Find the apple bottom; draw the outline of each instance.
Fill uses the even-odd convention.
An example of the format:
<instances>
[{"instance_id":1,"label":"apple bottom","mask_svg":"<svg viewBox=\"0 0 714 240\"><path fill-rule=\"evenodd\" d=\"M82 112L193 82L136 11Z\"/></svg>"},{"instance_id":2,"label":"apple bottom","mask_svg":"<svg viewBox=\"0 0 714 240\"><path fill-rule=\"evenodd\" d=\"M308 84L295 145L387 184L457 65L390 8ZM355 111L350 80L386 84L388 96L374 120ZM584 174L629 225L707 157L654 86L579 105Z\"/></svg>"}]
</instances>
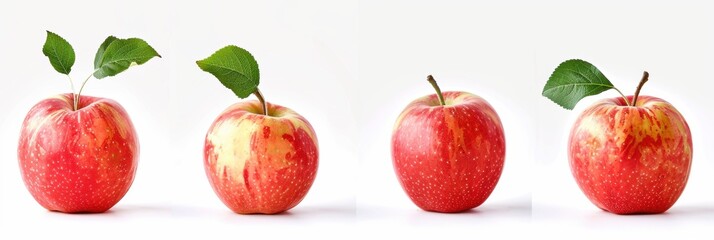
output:
<instances>
[{"instance_id":1,"label":"apple bottom","mask_svg":"<svg viewBox=\"0 0 714 240\"><path fill-rule=\"evenodd\" d=\"M283 212L294 207L305 197L315 178L318 164L318 155L317 140L313 129L305 119L290 109L273 104L269 105L270 116L263 115L258 101L248 101L235 104L223 112L213 124L207 133L204 150L204 165L210 184L222 202L234 212L242 214L273 214Z\"/></svg>"},{"instance_id":2,"label":"apple bottom","mask_svg":"<svg viewBox=\"0 0 714 240\"><path fill-rule=\"evenodd\" d=\"M117 203L127 192L133 182L138 162L139 146L134 127L124 109L113 100L85 96L81 96L78 110L73 112L73 101L72 94L63 94L41 101L30 110L23 124L18 149L18 158L22 177L27 188L31 194L40 205L49 210L71 213L85 212L90 213L105 212Z\"/></svg>"}]
</instances>

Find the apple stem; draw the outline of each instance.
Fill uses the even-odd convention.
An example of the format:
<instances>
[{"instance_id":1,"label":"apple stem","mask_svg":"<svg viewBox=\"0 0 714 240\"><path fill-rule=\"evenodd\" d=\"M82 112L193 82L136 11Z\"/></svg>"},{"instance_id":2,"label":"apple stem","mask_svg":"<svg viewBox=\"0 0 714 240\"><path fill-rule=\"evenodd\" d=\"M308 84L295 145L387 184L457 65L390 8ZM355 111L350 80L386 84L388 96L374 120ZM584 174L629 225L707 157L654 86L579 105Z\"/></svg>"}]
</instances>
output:
<instances>
[{"instance_id":1,"label":"apple stem","mask_svg":"<svg viewBox=\"0 0 714 240\"><path fill-rule=\"evenodd\" d=\"M637 87L634 96L632 106L636 106L637 100L642 87L648 81L649 73L646 71L644 71L642 78Z\"/></svg>"},{"instance_id":2,"label":"apple stem","mask_svg":"<svg viewBox=\"0 0 714 240\"><path fill-rule=\"evenodd\" d=\"M267 116L269 116L267 104L267 102L265 101L263 96L259 89L256 86L256 89L254 93L253 94L257 97L260 102L262 106L263 114Z\"/></svg>"},{"instance_id":3,"label":"apple stem","mask_svg":"<svg viewBox=\"0 0 714 240\"><path fill-rule=\"evenodd\" d=\"M428 82L432 85L436 92L441 106L443 106L445 105L445 101L441 91L435 80L432 75L428 75L427 78Z\"/></svg>"}]
</instances>

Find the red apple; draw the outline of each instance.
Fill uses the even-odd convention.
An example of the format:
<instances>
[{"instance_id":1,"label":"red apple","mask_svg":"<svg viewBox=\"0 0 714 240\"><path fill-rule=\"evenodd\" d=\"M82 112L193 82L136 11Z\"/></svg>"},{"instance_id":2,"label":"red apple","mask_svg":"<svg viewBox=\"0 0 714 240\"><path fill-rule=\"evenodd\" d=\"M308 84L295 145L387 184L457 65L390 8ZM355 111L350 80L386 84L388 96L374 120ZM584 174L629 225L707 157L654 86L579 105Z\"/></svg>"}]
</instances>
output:
<instances>
[{"instance_id":1,"label":"red apple","mask_svg":"<svg viewBox=\"0 0 714 240\"><path fill-rule=\"evenodd\" d=\"M204 165L210 184L223 203L236 213L245 214L259 213L272 214L283 212L295 207L305 197L315 178L318 165L318 147L316 135L310 123L297 113L287 108L273 104L267 104L269 116L263 115L262 104L258 101L247 101L234 104L227 109L214 121L205 138L204 157Z\"/></svg>"},{"instance_id":2,"label":"red apple","mask_svg":"<svg viewBox=\"0 0 714 240\"><path fill-rule=\"evenodd\" d=\"M117 203L127 192L133 181L138 163L139 145L133 125L123 107L113 100L86 96L81 96L78 110L73 111L73 94L63 94L41 101L31 109L24 120L19 141L18 156L22 177L28 190L38 203L48 210L64 212L105 212Z\"/></svg>"},{"instance_id":3,"label":"red apple","mask_svg":"<svg viewBox=\"0 0 714 240\"><path fill-rule=\"evenodd\" d=\"M408 105L398 118L394 127L391 146L393 163L399 182L407 194L417 206L427 211L446 212L460 212L474 208L482 204L493 191L501 175L505 158L505 139L501 122L497 114L487 101L480 97L466 92L443 92L445 105L441 105L438 96L434 94L417 99Z\"/></svg>"},{"instance_id":4,"label":"red apple","mask_svg":"<svg viewBox=\"0 0 714 240\"><path fill-rule=\"evenodd\" d=\"M577 120L570 133L568 153L572 172L579 186L585 194L597 207L616 214L661 213L670 208L680 196L686 184L689 175L692 157L692 140L689 127L683 116L670 103L658 98L640 95L635 106L628 106L623 98L606 99L595 104L584 111ZM634 101L631 95L627 100Z\"/></svg>"}]
</instances>

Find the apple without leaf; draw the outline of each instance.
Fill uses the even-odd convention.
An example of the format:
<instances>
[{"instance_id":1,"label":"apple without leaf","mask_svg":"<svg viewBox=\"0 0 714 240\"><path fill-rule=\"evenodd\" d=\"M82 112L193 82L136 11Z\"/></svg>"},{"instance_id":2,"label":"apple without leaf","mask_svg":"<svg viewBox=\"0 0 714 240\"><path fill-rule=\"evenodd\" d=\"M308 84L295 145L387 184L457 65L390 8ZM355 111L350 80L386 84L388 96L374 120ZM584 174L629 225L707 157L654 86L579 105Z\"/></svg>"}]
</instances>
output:
<instances>
[{"instance_id":1,"label":"apple without leaf","mask_svg":"<svg viewBox=\"0 0 714 240\"><path fill-rule=\"evenodd\" d=\"M466 92L447 92L441 93L433 78L429 75L428 79L436 89L437 93L417 99L408 105L398 118L394 126L391 148L394 168L401 185L412 201L419 207L427 211L444 212L462 212L479 206L487 199L494 189L501 175L505 159L505 140L502 124L497 114L487 101L480 97Z\"/></svg>"},{"instance_id":2,"label":"apple without leaf","mask_svg":"<svg viewBox=\"0 0 714 240\"><path fill-rule=\"evenodd\" d=\"M206 59L197 61L197 65L204 71L211 73L226 87L233 91L238 98L245 98L253 94L259 101L248 101L236 103L221 113L211 126L205 138L204 155L204 167L211 186L222 202L233 211L240 214L275 214L289 210L301 202L314 182L318 166L318 146L316 134L308 121L296 112L284 107L266 102L258 87L259 81L258 64L248 50L232 45L220 49Z\"/></svg>"},{"instance_id":3,"label":"apple without leaf","mask_svg":"<svg viewBox=\"0 0 714 240\"><path fill-rule=\"evenodd\" d=\"M117 203L128 191L134 179L139 155L139 144L134 127L125 110L114 100L80 95L90 77L100 79L119 74L131 66L143 64L159 54L143 40L136 38L122 39L110 36L102 43L95 57L93 72L82 84L78 92L74 95L74 84L69 74L75 60L75 54L71 45L59 35L47 31L47 37L42 50L55 70L67 76L72 87L73 93L63 94L40 101L28 113L23 123L18 146L18 158L21 174L27 189L39 204L48 210L72 213L83 212L92 213L105 212Z\"/></svg>"},{"instance_id":4,"label":"apple without leaf","mask_svg":"<svg viewBox=\"0 0 714 240\"><path fill-rule=\"evenodd\" d=\"M570 132L568 147L568 156L572 173L577 183L588 199L600 209L617 214L647 214L662 213L672 207L684 190L690 172L692 157L692 139L690 130L686 121L673 105L659 98L647 96L639 96L640 91L649 78L649 73L645 72L633 96L625 96L593 65L583 60L576 59L565 61L558 66L544 87L543 94L566 109L573 109L576 103L584 97L601 93L609 89L615 89L622 97L602 100L587 108L576 121Z\"/></svg>"},{"instance_id":5,"label":"apple without leaf","mask_svg":"<svg viewBox=\"0 0 714 240\"><path fill-rule=\"evenodd\" d=\"M273 214L282 212L294 207L305 197L315 178L318 165L318 147L315 133L310 124L302 116L287 108L273 104L267 104L271 116L262 115L261 104L257 101L248 101L234 104L223 112L213 123L206 136L204 152L204 164L207 176L214 190L225 205L235 212L244 214L251 213Z\"/></svg>"},{"instance_id":6,"label":"apple without leaf","mask_svg":"<svg viewBox=\"0 0 714 240\"><path fill-rule=\"evenodd\" d=\"M63 94L41 101L30 110L23 124L19 142L18 155L21 173L26 186L37 202L48 210L66 212L105 212L117 203L128 191L133 181L137 167L139 152L139 145L133 125L123 107L113 100L86 96L81 96L78 110L73 111L73 94Z\"/></svg>"}]
</instances>

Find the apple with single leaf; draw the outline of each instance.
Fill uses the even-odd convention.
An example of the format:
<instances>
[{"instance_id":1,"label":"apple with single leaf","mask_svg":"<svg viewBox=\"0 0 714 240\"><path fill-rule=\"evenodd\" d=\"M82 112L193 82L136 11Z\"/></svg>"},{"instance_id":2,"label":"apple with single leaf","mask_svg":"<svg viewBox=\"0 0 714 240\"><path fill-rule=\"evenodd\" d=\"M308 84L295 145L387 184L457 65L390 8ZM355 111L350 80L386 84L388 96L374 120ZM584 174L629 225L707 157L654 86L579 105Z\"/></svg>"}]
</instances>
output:
<instances>
[{"instance_id":1,"label":"apple with single leaf","mask_svg":"<svg viewBox=\"0 0 714 240\"><path fill-rule=\"evenodd\" d=\"M233 211L240 214L274 214L286 211L296 206L305 197L315 178L318 166L318 144L316 134L308 121L296 112L288 108L266 102L258 88L259 74L257 62L249 52L239 47L231 45L222 48L206 59L197 61L198 66L203 70L212 74L225 86L242 99L254 94L259 100L255 100L236 103L224 110L211 125L205 138L204 153L204 167L211 186L222 202Z\"/></svg>"},{"instance_id":2,"label":"apple with single leaf","mask_svg":"<svg viewBox=\"0 0 714 240\"><path fill-rule=\"evenodd\" d=\"M411 200L419 207L427 211L444 212L462 212L479 206L487 199L494 189L501 175L505 159L505 140L503 128L499 116L486 100L476 95L465 92L441 92L431 74L428 79L437 93L419 98L410 103L399 116L393 128L391 146L393 163L399 182Z\"/></svg>"},{"instance_id":3,"label":"apple with single leaf","mask_svg":"<svg viewBox=\"0 0 714 240\"><path fill-rule=\"evenodd\" d=\"M633 96L624 96L602 100L585 109L580 115L571 129L568 146L568 155L572 173L578 185L592 203L603 210L617 214L652 214L665 212L675 203L683 191L689 176L692 158L692 139L689 127L685 119L673 105L662 99L649 96L639 96L640 89L649 78L649 73L645 72ZM582 60L568 60L560 64L551 76L542 94L567 109L572 109L579 100L587 96L594 95L612 88L619 92L595 66Z\"/></svg>"},{"instance_id":4,"label":"apple with single leaf","mask_svg":"<svg viewBox=\"0 0 714 240\"><path fill-rule=\"evenodd\" d=\"M136 172L139 154L139 144L134 127L127 113L120 104L110 99L86 96L81 96L81 91L89 78L93 76L98 79L118 74L133 64L142 64L159 54L145 42L138 38L120 39L110 36L104 42L97 53L94 66L95 70L83 83L78 93L61 94L41 101L30 110L22 125L18 148L18 158L22 177L27 188L38 203L48 210L71 213L84 212L97 213L106 211L120 201L130 188ZM74 50L68 42L59 36L48 31L43 53L48 57L55 70L68 76L74 63Z\"/></svg>"}]
</instances>

